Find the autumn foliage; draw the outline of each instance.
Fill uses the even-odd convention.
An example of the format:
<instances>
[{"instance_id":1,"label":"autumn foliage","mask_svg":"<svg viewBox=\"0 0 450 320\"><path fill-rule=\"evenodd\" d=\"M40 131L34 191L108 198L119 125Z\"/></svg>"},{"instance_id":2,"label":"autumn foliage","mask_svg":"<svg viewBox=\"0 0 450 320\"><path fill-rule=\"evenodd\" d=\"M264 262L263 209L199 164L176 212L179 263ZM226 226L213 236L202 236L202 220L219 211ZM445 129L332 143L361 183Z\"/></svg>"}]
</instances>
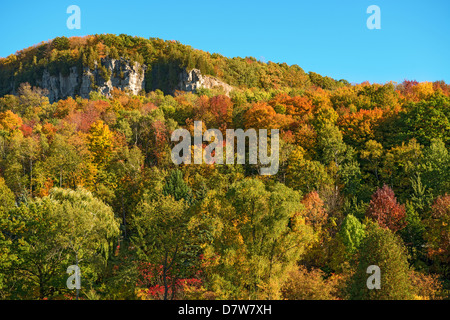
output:
<instances>
[{"instance_id":1,"label":"autumn foliage","mask_svg":"<svg viewBox=\"0 0 450 320\"><path fill-rule=\"evenodd\" d=\"M367 216L375 221L382 227L387 228L394 232L400 230L406 226L405 218L406 214L404 205L399 204L394 194L393 190L386 185L376 191L373 195L366 213Z\"/></svg>"},{"instance_id":2,"label":"autumn foliage","mask_svg":"<svg viewBox=\"0 0 450 320\"><path fill-rule=\"evenodd\" d=\"M449 246L450 204L450 86L443 81L427 82L413 81L351 84L283 63L261 62L254 58L230 58L194 49L178 42L119 35L104 34L84 37L58 37L0 60L0 88L0 277L0 299L74 299L75 293L65 287L67 266L79 263L83 277L80 299L434 299L448 298L450 250ZM221 130L224 135L227 129L276 129L280 131L279 170L272 176L259 176L261 164L173 164L170 154L176 143L171 138L175 129L185 129L192 133L194 121L203 121L204 128ZM43 69L58 77L66 77L74 65L92 69L104 67L107 59L121 59L147 66L145 88L137 95L115 88L107 95L102 94L94 80L89 97L75 95L51 101L47 92L36 85ZM193 92L178 91L179 71L198 67L202 74L218 78L233 87L227 94L220 88L199 88ZM384 291L367 291L367 266L379 263L386 286ZM12 78L17 87L12 90L9 84Z\"/></svg>"}]
</instances>

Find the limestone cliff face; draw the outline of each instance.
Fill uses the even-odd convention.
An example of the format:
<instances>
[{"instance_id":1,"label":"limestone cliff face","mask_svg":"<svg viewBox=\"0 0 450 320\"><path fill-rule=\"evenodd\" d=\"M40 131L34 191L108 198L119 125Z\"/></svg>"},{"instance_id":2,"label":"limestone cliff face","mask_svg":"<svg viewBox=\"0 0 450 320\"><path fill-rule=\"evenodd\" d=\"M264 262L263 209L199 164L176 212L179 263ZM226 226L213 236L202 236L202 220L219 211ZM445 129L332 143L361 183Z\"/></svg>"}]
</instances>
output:
<instances>
[{"instance_id":1,"label":"limestone cliff face","mask_svg":"<svg viewBox=\"0 0 450 320\"><path fill-rule=\"evenodd\" d=\"M51 76L48 70L44 70L41 83L38 80L38 86L48 90L48 96L51 103L59 99L64 98L70 96L74 96L76 89L80 86L78 85L79 79L79 75L76 67L71 67L69 75L64 77L60 72L58 76Z\"/></svg>"},{"instance_id":2,"label":"limestone cliff face","mask_svg":"<svg viewBox=\"0 0 450 320\"><path fill-rule=\"evenodd\" d=\"M50 103L70 96L78 95L84 98L88 98L91 91L98 91L106 96L110 96L111 90L115 87L125 91L130 90L133 94L137 94L144 88L145 82L145 66L138 63L132 63L122 58L120 59L102 59L100 64L96 63L94 68L83 67L83 69L80 73L75 66L70 68L69 76L63 76L60 72L58 76L52 75L45 69L41 81L38 81L38 86L48 90L48 95Z\"/></svg>"},{"instance_id":3,"label":"limestone cliff face","mask_svg":"<svg viewBox=\"0 0 450 320\"><path fill-rule=\"evenodd\" d=\"M195 92L197 89L202 88L210 89L215 88L222 88L227 96L232 91L233 87L222 81L218 79L211 76L201 74L200 70L196 69L189 70L191 71L183 70L179 75L179 83L177 89L182 91Z\"/></svg>"},{"instance_id":4,"label":"limestone cliff face","mask_svg":"<svg viewBox=\"0 0 450 320\"><path fill-rule=\"evenodd\" d=\"M97 91L106 96L109 97L113 88L118 88L124 91L129 91L134 94L138 94L141 90L145 89L146 75L147 66L137 63L133 63L125 59L122 58L118 59L104 59L99 63L95 63L93 68L85 67L80 71L76 66L70 67L68 75L62 75L61 72L57 75L51 75L48 70L44 70L41 80L37 80L37 86L48 90L48 97L51 103L70 96L80 96L83 98L89 98L90 91ZM200 70L194 69L188 71L185 69L180 69L178 76L178 83L174 89L182 91L194 92L200 88L222 88L226 95L229 95L233 87L222 81L211 76L201 74ZM174 92L165 92L168 94Z\"/></svg>"}]
</instances>

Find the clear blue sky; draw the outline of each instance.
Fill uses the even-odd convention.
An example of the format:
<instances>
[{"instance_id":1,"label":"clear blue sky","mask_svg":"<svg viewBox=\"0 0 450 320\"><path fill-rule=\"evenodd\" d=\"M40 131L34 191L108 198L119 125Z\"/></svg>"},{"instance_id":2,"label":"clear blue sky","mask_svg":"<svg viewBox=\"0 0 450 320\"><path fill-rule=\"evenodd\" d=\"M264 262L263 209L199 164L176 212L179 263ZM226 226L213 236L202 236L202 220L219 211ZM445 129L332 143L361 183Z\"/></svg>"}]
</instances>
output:
<instances>
[{"instance_id":1,"label":"clear blue sky","mask_svg":"<svg viewBox=\"0 0 450 320\"><path fill-rule=\"evenodd\" d=\"M220 53L228 57L241 56L252 56L264 61L282 62L297 64L307 72L312 71L339 79L343 78L356 83L366 81L383 83L391 80L399 83L405 79L424 81L444 80L450 84L450 0L407 0L290 0L267 1L263 0L207 0L158 0L96 1L67 0L17 1L8 0L0 6L0 56L4 57L26 47L59 36L76 36L100 33L126 34L144 37L156 37L168 40L178 40L195 48ZM66 27L67 7L74 4L81 8L81 30L70 30ZM367 7L373 4L381 8L381 30L370 30L366 27Z\"/></svg>"}]
</instances>

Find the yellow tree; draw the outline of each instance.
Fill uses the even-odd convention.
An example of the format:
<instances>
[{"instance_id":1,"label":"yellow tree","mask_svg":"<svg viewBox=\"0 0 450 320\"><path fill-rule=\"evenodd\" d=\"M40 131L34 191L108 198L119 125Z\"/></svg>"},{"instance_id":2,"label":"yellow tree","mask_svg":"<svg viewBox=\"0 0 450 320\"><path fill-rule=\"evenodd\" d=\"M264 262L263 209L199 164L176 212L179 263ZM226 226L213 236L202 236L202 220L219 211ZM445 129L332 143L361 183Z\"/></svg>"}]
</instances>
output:
<instances>
[{"instance_id":1,"label":"yellow tree","mask_svg":"<svg viewBox=\"0 0 450 320\"><path fill-rule=\"evenodd\" d=\"M22 119L17 115L9 110L0 113L0 130L4 130L10 132L16 130L18 130L22 125Z\"/></svg>"},{"instance_id":2,"label":"yellow tree","mask_svg":"<svg viewBox=\"0 0 450 320\"><path fill-rule=\"evenodd\" d=\"M106 124L101 120L97 120L92 124L87 137L89 145L89 149L93 155L94 163L101 167L105 165L108 161L110 159L113 148L113 134L110 130L107 124Z\"/></svg>"}]
</instances>

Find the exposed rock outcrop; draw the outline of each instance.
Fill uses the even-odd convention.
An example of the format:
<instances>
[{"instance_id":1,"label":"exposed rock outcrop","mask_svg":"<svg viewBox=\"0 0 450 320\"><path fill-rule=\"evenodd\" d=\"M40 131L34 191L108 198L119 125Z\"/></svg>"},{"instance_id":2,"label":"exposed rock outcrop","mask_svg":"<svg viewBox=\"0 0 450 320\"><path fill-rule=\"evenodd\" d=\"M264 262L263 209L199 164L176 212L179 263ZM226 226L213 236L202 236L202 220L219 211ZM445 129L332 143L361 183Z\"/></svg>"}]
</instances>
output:
<instances>
[{"instance_id":1,"label":"exposed rock outcrop","mask_svg":"<svg viewBox=\"0 0 450 320\"><path fill-rule=\"evenodd\" d=\"M122 58L118 59L102 59L100 63L95 62L93 69L85 66L80 72L76 66L70 67L68 75L64 75L60 72L56 75L52 75L46 68L43 72L42 79L37 81L37 86L47 90L49 101L54 102L66 98L70 96L74 97L78 95L84 98L89 98L90 92L97 91L109 98L114 87L137 95L141 90L145 89L146 75L147 67L136 62L133 63L125 59ZM202 75L199 69L193 69L189 71L185 69L180 69L178 76L178 83L174 89L182 91L195 92L200 88L212 89L215 88L221 88L227 96L232 91L233 87L222 81L214 77L206 75ZM171 89L168 93L173 93Z\"/></svg>"},{"instance_id":2,"label":"exposed rock outcrop","mask_svg":"<svg viewBox=\"0 0 450 320\"><path fill-rule=\"evenodd\" d=\"M233 87L226 83L218 79L211 76L201 74L200 70L196 69L189 70L191 71L183 70L179 75L179 83L177 89L182 91L195 92L197 89L202 88L210 89L217 88L222 88L227 96L232 91Z\"/></svg>"},{"instance_id":3,"label":"exposed rock outcrop","mask_svg":"<svg viewBox=\"0 0 450 320\"><path fill-rule=\"evenodd\" d=\"M131 62L122 58L120 59L102 59L101 64L96 63L93 70L85 66L80 74L75 66L70 68L69 76L63 76L60 72L58 76L52 75L45 69L41 81L38 81L38 86L48 90L48 95L50 103L66 97L78 95L84 98L88 98L91 91L98 91L106 96L110 96L111 90L115 87L125 91L128 90L137 95L144 87L145 83L145 72L146 66Z\"/></svg>"},{"instance_id":4,"label":"exposed rock outcrop","mask_svg":"<svg viewBox=\"0 0 450 320\"><path fill-rule=\"evenodd\" d=\"M64 98L70 96L74 96L79 85L79 74L76 67L71 67L70 72L68 76L63 76L60 72L58 76L51 76L47 69L44 70L41 83L38 80L38 86L44 89L48 90L48 97L51 103L59 99Z\"/></svg>"}]
</instances>

